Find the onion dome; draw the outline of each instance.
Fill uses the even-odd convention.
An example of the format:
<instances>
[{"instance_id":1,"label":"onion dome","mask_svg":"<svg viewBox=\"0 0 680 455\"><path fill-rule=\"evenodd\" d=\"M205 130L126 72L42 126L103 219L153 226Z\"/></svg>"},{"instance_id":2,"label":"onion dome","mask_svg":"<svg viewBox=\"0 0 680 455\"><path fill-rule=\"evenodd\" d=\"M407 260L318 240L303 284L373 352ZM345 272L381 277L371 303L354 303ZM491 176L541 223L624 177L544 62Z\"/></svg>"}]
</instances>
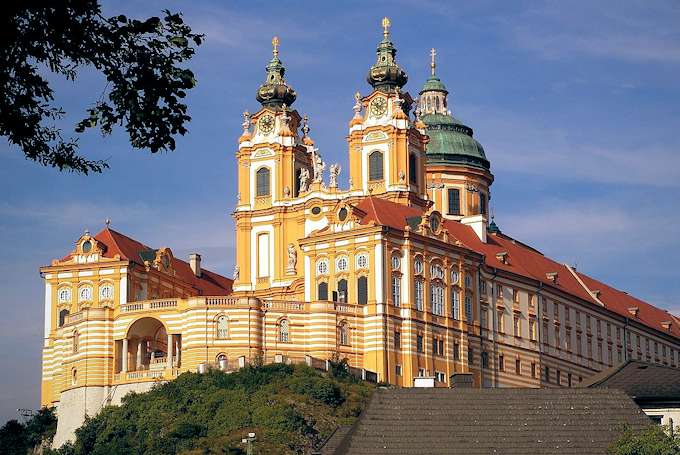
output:
<instances>
[{"instance_id":1,"label":"onion dome","mask_svg":"<svg viewBox=\"0 0 680 455\"><path fill-rule=\"evenodd\" d=\"M389 19L386 17L382 19L383 33L383 40L378 44L377 51L377 61L370 69L367 78L368 83L375 89L385 92L392 92L396 88L402 88L406 83L408 78L404 70L397 65L395 57L397 51L393 44L389 38L389 28L391 24Z\"/></svg>"},{"instance_id":2,"label":"onion dome","mask_svg":"<svg viewBox=\"0 0 680 455\"><path fill-rule=\"evenodd\" d=\"M267 77L265 83L258 88L256 98L264 107L278 109L285 105L289 106L296 100L296 93L294 89L286 84L284 79L285 69L278 57L278 52L279 40L277 36L272 39L273 52L273 56L266 68Z\"/></svg>"},{"instance_id":3,"label":"onion dome","mask_svg":"<svg viewBox=\"0 0 680 455\"><path fill-rule=\"evenodd\" d=\"M435 164L445 164L466 165L490 170L490 164L480 143L473 138L473 130L451 115L448 105L448 91L435 72L436 65L435 60L436 51L431 49L431 75L427 80L420 92L419 103L420 119L427 127L426 131L430 139L426 148L428 163Z\"/></svg>"}]
</instances>

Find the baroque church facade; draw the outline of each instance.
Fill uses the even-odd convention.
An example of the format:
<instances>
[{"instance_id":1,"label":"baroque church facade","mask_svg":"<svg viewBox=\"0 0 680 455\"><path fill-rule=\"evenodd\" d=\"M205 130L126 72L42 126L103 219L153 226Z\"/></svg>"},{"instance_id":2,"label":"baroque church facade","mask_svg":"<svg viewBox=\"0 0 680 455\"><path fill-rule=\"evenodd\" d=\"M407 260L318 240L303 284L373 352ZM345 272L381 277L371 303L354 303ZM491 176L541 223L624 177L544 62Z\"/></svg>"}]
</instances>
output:
<instances>
[{"instance_id":1,"label":"baroque church facade","mask_svg":"<svg viewBox=\"0 0 680 455\"><path fill-rule=\"evenodd\" d=\"M376 59L368 74L369 94L357 94L348 128L349 188L339 188L340 165L328 165L329 180L324 180L326 165L310 134L309 122L292 107L298 94L285 81L278 40L273 38L273 56L266 68L266 80L257 90L258 112L245 114L235 158L238 166L238 200L234 212L237 247L233 280L201 268L201 255L192 254L187 262L174 257L170 248L153 248L109 228L79 237L72 252L40 269L45 282L45 316L41 404L57 407L60 419L55 445L67 441L86 416L96 414L105 404L118 403L126 392L147 390L157 381L170 380L185 371L200 371L212 366L228 370L253 362L304 362L313 359L346 359L351 366L376 374L379 381L410 388L418 377L432 378L436 386L445 387L456 372L470 374L476 387L569 387L614 364L636 359L677 367L680 360L680 319L550 258L502 232L488 214L494 176L482 145L473 138L473 130L452 116L446 87L436 75L433 49L430 75L415 99L404 88L408 75L398 64L386 17Z\"/></svg>"}]
</instances>

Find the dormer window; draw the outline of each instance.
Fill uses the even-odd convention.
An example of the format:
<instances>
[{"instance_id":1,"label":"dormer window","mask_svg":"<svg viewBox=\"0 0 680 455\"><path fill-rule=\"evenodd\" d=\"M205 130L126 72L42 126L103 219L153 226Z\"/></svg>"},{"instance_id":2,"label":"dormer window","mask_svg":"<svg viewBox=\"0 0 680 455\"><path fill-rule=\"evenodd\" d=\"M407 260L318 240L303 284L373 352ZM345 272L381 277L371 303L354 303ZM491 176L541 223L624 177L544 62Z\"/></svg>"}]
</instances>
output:
<instances>
[{"instance_id":1,"label":"dormer window","mask_svg":"<svg viewBox=\"0 0 680 455\"><path fill-rule=\"evenodd\" d=\"M547 279L551 281L552 283L556 284L558 280L558 273L556 272L547 272L546 275Z\"/></svg>"},{"instance_id":2,"label":"dormer window","mask_svg":"<svg viewBox=\"0 0 680 455\"><path fill-rule=\"evenodd\" d=\"M508 253L506 252L500 252L496 254L496 259L503 264L508 264Z\"/></svg>"},{"instance_id":3,"label":"dormer window","mask_svg":"<svg viewBox=\"0 0 680 455\"><path fill-rule=\"evenodd\" d=\"M629 306L628 311L632 316L636 318L638 317L639 309L638 307L630 307Z\"/></svg>"},{"instance_id":4,"label":"dormer window","mask_svg":"<svg viewBox=\"0 0 680 455\"><path fill-rule=\"evenodd\" d=\"M92 249L92 242L89 240L88 240L84 242L83 241L82 248L83 253L89 253Z\"/></svg>"}]
</instances>

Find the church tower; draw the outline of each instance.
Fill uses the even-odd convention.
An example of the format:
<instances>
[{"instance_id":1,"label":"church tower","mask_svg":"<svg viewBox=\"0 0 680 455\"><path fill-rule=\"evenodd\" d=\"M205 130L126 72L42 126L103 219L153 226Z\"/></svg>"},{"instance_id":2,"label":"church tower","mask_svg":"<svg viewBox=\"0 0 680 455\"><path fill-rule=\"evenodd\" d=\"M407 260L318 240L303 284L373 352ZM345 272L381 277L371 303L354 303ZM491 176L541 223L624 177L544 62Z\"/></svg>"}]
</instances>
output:
<instances>
[{"instance_id":1,"label":"church tower","mask_svg":"<svg viewBox=\"0 0 680 455\"><path fill-rule=\"evenodd\" d=\"M237 253L234 275L234 291L252 291L260 289L285 288L295 279L296 271L286 266L287 248L302 234L297 223L291 218L288 208L301 192L300 182L312 173L312 155L307 150L314 144L307 134L309 130L306 119L290 108L297 96L295 91L284 79L285 69L279 57L279 40L275 36L272 41L273 56L266 68L266 79L257 91L256 98L262 107L254 114L244 113L243 131L236 156L238 164L238 200L235 212ZM297 134L302 125L303 138Z\"/></svg>"},{"instance_id":2,"label":"church tower","mask_svg":"<svg viewBox=\"0 0 680 455\"><path fill-rule=\"evenodd\" d=\"M420 91L418 107L420 117L427 127L429 139L427 146L427 182L429 198L434 201L435 207L444 217L472 225L479 236L485 238L489 211L490 187L493 181L490 164L480 143L473 138L473 130L454 117L451 112L448 97L449 92L436 74L436 50L431 49L431 74Z\"/></svg>"},{"instance_id":3,"label":"church tower","mask_svg":"<svg viewBox=\"0 0 680 455\"><path fill-rule=\"evenodd\" d=\"M355 96L356 102L354 109L355 114L349 125L349 153L351 190L358 190L363 195L374 195L423 206L427 204L426 197L425 168L425 146L428 138L424 135L424 125L417 125L408 117L414 101L408 93L400 91L408 79L406 72L396 63L396 49L390 38L389 30L390 22L388 18L382 20L383 30L383 38L378 45L376 63L370 68L367 79L373 90L369 95L362 97L358 92Z\"/></svg>"}]
</instances>

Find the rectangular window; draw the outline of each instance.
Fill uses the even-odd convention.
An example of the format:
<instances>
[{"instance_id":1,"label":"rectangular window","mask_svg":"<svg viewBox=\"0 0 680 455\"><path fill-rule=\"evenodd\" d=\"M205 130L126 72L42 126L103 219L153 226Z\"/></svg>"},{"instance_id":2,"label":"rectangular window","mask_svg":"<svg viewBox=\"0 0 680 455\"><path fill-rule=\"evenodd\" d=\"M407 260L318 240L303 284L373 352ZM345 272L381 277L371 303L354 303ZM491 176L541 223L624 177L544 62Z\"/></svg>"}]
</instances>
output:
<instances>
[{"instance_id":1,"label":"rectangular window","mask_svg":"<svg viewBox=\"0 0 680 455\"><path fill-rule=\"evenodd\" d=\"M402 376L402 366L398 364L395 366L395 370L396 376Z\"/></svg>"},{"instance_id":2,"label":"rectangular window","mask_svg":"<svg viewBox=\"0 0 680 455\"><path fill-rule=\"evenodd\" d=\"M515 303L519 303L520 301L520 294L518 290L517 289L513 289L513 302Z\"/></svg>"},{"instance_id":3,"label":"rectangular window","mask_svg":"<svg viewBox=\"0 0 680 455\"><path fill-rule=\"evenodd\" d=\"M466 294L465 299L465 314L466 322L471 323L473 319L472 314L472 300L470 296Z\"/></svg>"},{"instance_id":4,"label":"rectangular window","mask_svg":"<svg viewBox=\"0 0 680 455\"><path fill-rule=\"evenodd\" d=\"M439 339L438 341L438 345L439 355L445 356L444 347L444 343L443 339Z\"/></svg>"},{"instance_id":5,"label":"rectangular window","mask_svg":"<svg viewBox=\"0 0 680 455\"><path fill-rule=\"evenodd\" d=\"M529 294L528 297L528 302L529 308L535 308L535 302L536 296L533 294Z\"/></svg>"},{"instance_id":6,"label":"rectangular window","mask_svg":"<svg viewBox=\"0 0 680 455\"><path fill-rule=\"evenodd\" d=\"M448 192L448 215L461 215L460 208L460 190L453 188L449 188L447 192Z\"/></svg>"},{"instance_id":7,"label":"rectangular window","mask_svg":"<svg viewBox=\"0 0 680 455\"><path fill-rule=\"evenodd\" d=\"M607 351L608 356L607 361L609 366L612 366L613 364L613 350L611 345L609 345Z\"/></svg>"},{"instance_id":8,"label":"rectangular window","mask_svg":"<svg viewBox=\"0 0 680 455\"><path fill-rule=\"evenodd\" d=\"M592 360L593 358L592 340L591 336L588 336L587 341L587 354L588 358Z\"/></svg>"},{"instance_id":9,"label":"rectangular window","mask_svg":"<svg viewBox=\"0 0 680 455\"><path fill-rule=\"evenodd\" d=\"M536 330L536 319L532 317L529 320L529 330L530 340L532 341L536 341L537 337Z\"/></svg>"},{"instance_id":10,"label":"rectangular window","mask_svg":"<svg viewBox=\"0 0 680 455\"><path fill-rule=\"evenodd\" d=\"M409 154L409 179L410 183L415 184L417 184L417 157L413 154Z\"/></svg>"},{"instance_id":11,"label":"rectangular window","mask_svg":"<svg viewBox=\"0 0 680 455\"><path fill-rule=\"evenodd\" d=\"M487 214L486 194L480 192L479 195L479 206L480 214L485 215Z\"/></svg>"},{"instance_id":12,"label":"rectangular window","mask_svg":"<svg viewBox=\"0 0 680 455\"><path fill-rule=\"evenodd\" d=\"M515 369L516 375L521 375L521 361L518 357L515 361Z\"/></svg>"},{"instance_id":13,"label":"rectangular window","mask_svg":"<svg viewBox=\"0 0 680 455\"><path fill-rule=\"evenodd\" d=\"M547 366L545 366L544 369L544 380L546 383L550 383L550 368Z\"/></svg>"},{"instance_id":14,"label":"rectangular window","mask_svg":"<svg viewBox=\"0 0 680 455\"><path fill-rule=\"evenodd\" d=\"M419 279L416 279L414 283L415 302L416 310L421 311L423 311L423 281Z\"/></svg>"},{"instance_id":15,"label":"rectangular window","mask_svg":"<svg viewBox=\"0 0 680 455\"><path fill-rule=\"evenodd\" d=\"M498 365L499 371L504 371L504 355L500 354L498 358Z\"/></svg>"},{"instance_id":16,"label":"rectangular window","mask_svg":"<svg viewBox=\"0 0 680 455\"><path fill-rule=\"evenodd\" d=\"M446 383L446 378L445 373L437 371L435 373L435 377L436 381L444 383Z\"/></svg>"},{"instance_id":17,"label":"rectangular window","mask_svg":"<svg viewBox=\"0 0 680 455\"><path fill-rule=\"evenodd\" d=\"M444 296L444 288L437 284L430 284L430 294L432 313L436 315L443 316L444 312L443 310Z\"/></svg>"},{"instance_id":18,"label":"rectangular window","mask_svg":"<svg viewBox=\"0 0 680 455\"><path fill-rule=\"evenodd\" d=\"M554 328L555 338L555 346L559 349L561 349L561 334L560 325L556 324L555 324Z\"/></svg>"},{"instance_id":19,"label":"rectangular window","mask_svg":"<svg viewBox=\"0 0 680 455\"><path fill-rule=\"evenodd\" d=\"M460 294L457 288L451 288L451 300L452 318L456 320L460 320Z\"/></svg>"},{"instance_id":20,"label":"rectangular window","mask_svg":"<svg viewBox=\"0 0 680 455\"><path fill-rule=\"evenodd\" d=\"M474 352L473 348L468 348L468 364L470 365L474 365Z\"/></svg>"},{"instance_id":21,"label":"rectangular window","mask_svg":"<svg viewBox=\"0 0 680 455\"><path fill-rule=\"evenodd\" d=\"M482 308L480 311L480 324L481 328L488 328L488 313L486 309Z\"/></svg>"},{"instance_id":22,"label":"rectangular window","mask_svg":"<svg viewBox=\"0 0 680 455\"><path fill-rule=\"evenodd\" d=\"M576 338L577 350L577 354L580 358L582 355L582 337L580 333L577 333Z\"/></svg>"},{"instance_id":23,"label":"rectangular window","mask_svg":"<svg viewBox=\"0 0 680 455\"><path fill-rule=\"evenodd\" d=\"M521 331L520 320L519 316L514 315L513 320L513 332L515 337L521 337Z\"/></svg>"},{"instance_id":24,"label":"rectangular window","mask_svg":"<svg viewBox=\"0 0 680 455\"><path fill-rule=\"evenodd\" d=\"M401 301L401 289L400 285L401 281L401 277L397 275L392 275L392 295L393 305L399 308Z\"/></svg>"},{"instance_id":25,"label":"rectangular window","mask_svg":"<svg viewBox=\"0 0 680 455\"><path fill-rule=\"evenodd\" d=\"M481 294L486 295L487 293L487 285L486 281L482 280L480 280L479 285Z\"/></svg>"},{"instance_id":26,"label":"rectangular window","mask_svg":"<svg viewBox=\"0 0 680 455\"><path fill-rule=\"evenodd\" d=\"M572 387L572 373L568 373L568 387Z\"/></svg>"},{"instance_id":27,"label":"rectangular window","mask_svg":"<svg viewBox=\"0 0 680 455\"><path fill-rule=\"evenodd\" d=\"M257 248L258 252L257 256L258 262L258 277L269 277L269 260L270 256L269 239L269 234L259 234L257 238Z\"/></svg>"},{"instance_id":28,"label":"rectangular window","mask_svg":"<svg viewBox=\"0 0 680 455\"><path fill-rule=\"evenodd\" d=\"M394 334L394 345L395 349L400 350L401 348L401 335L399 331L395 331Z\"/></svg>"},{"instance_id":29,"label":"rectangular window","mask_svg":"<svg viewBox=\"0 0 680 455\"><path fill-rule=\"evenodd\" d=\"M562 371L558 370L556 372L556 383L557 385L561 385L561 372Z\"/></svg>"},{"instance_id":30,"label":"rectangular window","mask_svg":"<svg viewBox=\"0 0 680 455\"><path fill-rule=\"evenodd\" d=\"M417 335L417 352L422 353L424 352L423 340L423 336L421 335Z\"/></svg>"},{"instance_id":31,"label":"rectangular window","mask_svg":"<svg viewBox=\"0 0 680 455\"><path fill-rule=\"evenodd\" d=\"M425 369L423 368L419 368L418 371L418 377L424 377L425 375Z\"/></svg>"},{"instance_id":32,"label":"rectangular window","mask_svg":"<svg viewBox=\"0 0 680 455\"><path fill-rule=\"evenodd\" d=\"M502 310L498 310L497 313L497 331L502 334L505 332L504 315L504 311Z\"/></svg>"},{"instance_id":33,"label":"rectangular window","mask_svg":"<svg viewBox=\"0 0 680 455\"><path fill-rule=\"evenodd\" d=\"M543 328L542 339L543 345L548 346L549 344L548 322L547 320L543 320Z\"/></svg>"},{"instance_id":34,"label":"rectangular window","mask_svg":"<svg viewBox=\"0 0 680 455\"><path fill-rule=\"evenodd\" d=\"M496 287L496 298L502 300L503 298L503 286L499 284Z\"/></svg>"},{"instance_id":35,"label":"rectangular window","mask_svg":"<svg viewBox=\"0 0 680 455\"><path fill-rule=\"evenodd\" d=\"M537 363L533 362L531 364L531 376L532 378L536 378L536 364Z\"/></svg>"},{"instance_id":36,"label":"rectangular window","mask_svg":"<svg viewBox=\"0 0 680 455\"><path fill-rule=\"evenodd\" d=\"M571 352L572 348L571 331L570 329L566 329L565 334L566 344L566 348L568 352Z\"/></svg>"},{"instance_id":37,"label":"rectangular window","mask_svg":"<svg viewBox=\"0 0 680 455\"><path fill-rule=\"evenodd\" d=\"M460 346L458 342L454 342L453 349L453 356L455 361L459 361L460 359Z\"/></svg>"},{"instance_id":38,"label":"rectangular window","mask_svg":"<svg viewBox=\"0 0 680 455\"><path fill-rule=\"evenodd\" d=\"M481 355L482 359L482 367L484 368L488 368L488 353L484 351Z\"/></svg>"},{"instance_id":39,"label":"rectangular window","mask_svg":"<svg viewBox=\"0 0 680 455\"><path fill-rule=\"evenodd\" d=\"M368 281L367 277L363 276L357 279L357 290L358 298L357 300L359 304L367 304L368 296Z\"/></svg>"}]
</instances>

